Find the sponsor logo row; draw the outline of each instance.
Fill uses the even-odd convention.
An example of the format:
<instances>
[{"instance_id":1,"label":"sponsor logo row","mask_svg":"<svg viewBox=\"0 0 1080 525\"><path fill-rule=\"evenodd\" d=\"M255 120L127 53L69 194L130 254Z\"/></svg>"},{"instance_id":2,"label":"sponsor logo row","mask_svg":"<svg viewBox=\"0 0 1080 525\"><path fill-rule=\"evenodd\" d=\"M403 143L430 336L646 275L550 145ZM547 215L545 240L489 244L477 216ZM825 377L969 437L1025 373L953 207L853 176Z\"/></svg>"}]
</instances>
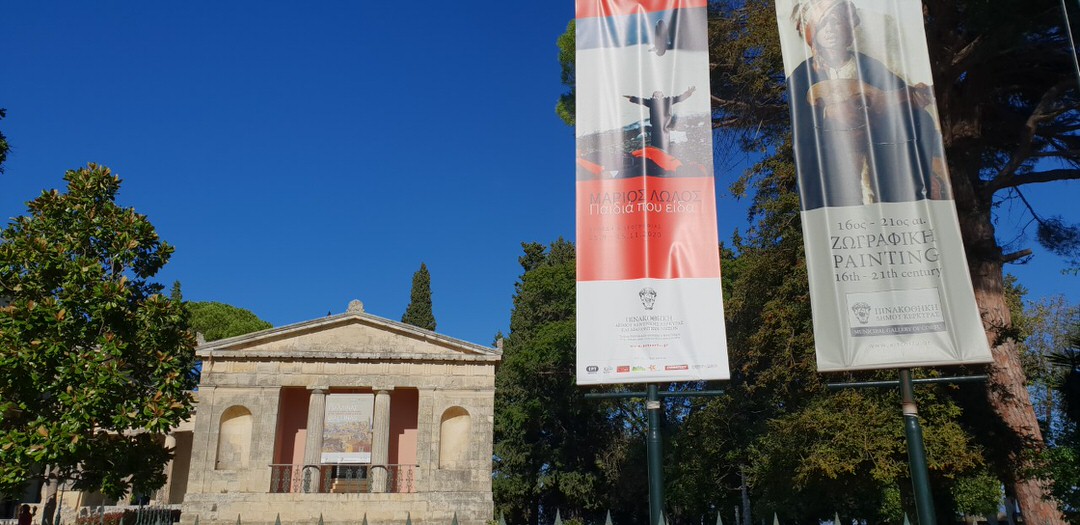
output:
<instances>
[{"instance_id":1,"label":"sponsor logo row","mask_svg":"<svg viewBox=\"0 0 1080 525\"><path fill-rule=\"evenodd\" d=\"M621 373L644 372L654 372L659 371L658 365L640 366L621 365L614 367L608 366L603 368L603 373L608 374L612 372ZM689 366L684 363L679 365L667 365L663 366L663 371L682 371L689 370ZM594 365L590 365L586 367L587 374L595 374L601 371L600 367Z\"/></svg>"}]
</instances>

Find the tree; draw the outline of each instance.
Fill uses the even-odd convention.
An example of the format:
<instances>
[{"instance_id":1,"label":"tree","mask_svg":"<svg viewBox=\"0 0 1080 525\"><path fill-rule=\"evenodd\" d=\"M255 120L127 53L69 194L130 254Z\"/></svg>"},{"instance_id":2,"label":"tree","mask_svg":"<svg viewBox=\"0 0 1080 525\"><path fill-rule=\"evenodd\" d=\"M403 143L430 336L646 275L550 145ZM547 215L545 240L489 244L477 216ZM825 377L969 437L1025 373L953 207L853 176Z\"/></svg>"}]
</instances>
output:
<instances>
[{"instance_id":1,"label":"tree","mask_svg":"<svg viewBox=\"0 0 1080 525\"><path fill-rule=\"evenodd\" d=\"M432 309L432 298L430 284L430 276L426 264L422 263L418 271L414 273L410 296L410 301L402 317L402 322L428 330L432 331L436 330L436 321Z\"/></svg>"},{"instance_id":2,"label":"tree","mask_svg":"<svg viewBox=\"0 0 1080 525\"><path fill-rule=\"evenodd\" d=\"M1048 362L1057 369L1054 379L1053 385L1061 411L1057 429L1055 446L1048 451L1046 462L1055 482L1053 486L1054 495L1070 523L1077 523L1080 519L1080 320L1074 314L1071 333L1066 342L1049 356Z\"/></svg>"},{"instance_id":3,"label":"tree","mask_svg":"<svg viewBox=\"0 0 1080 525\"><path fill-rule=\"evenodd\" d=\"M47 191L28 204L28 215L15 218L0 234L0 294L11 302L0 310L0 482L3 493L17 493L26 482L39 478L48 482L50 496L43 519L50 518L58 482L71 479L78 490L99 490L115 498L129 491L148 493L165 483L163 468L173 453L162 446L159 437L190 416L194 338L189 334L187 317L181 305L162 295L162 286L149 280L168 262L174 248L161 240L146 217L114 202L122 181L104 167L92 164L66 173L67 192Z\"/></svg>"},{"instance_id":4,"label":"tree","mask_svg":"<svg viewBox=\"0 0 1080 525\"><path fill-rule=\"evenodd\" d=\"M1080 178L1080 110L1068 34L1063 31L1060 4L1051 0L1006 0L991 3L967 1L930 3L923 8L941 126L970 273L994 360L985 394L998 430L988 448L1005 449L1005 461L996 463L996 473L1019 500L1026 519L1043 523L1061 523L1045 482L1032 475L1031 458L1045 446L1025 385L1025 378L1016 342L1011 338L1012 319L1005 299L1003 265L1024 258L1029 252L1022 250L1007 253L995 236L993 213L1001 199L1022 196L1023 185ZM790 155L790 126L773 3L762 0L730 0L711 3L710 32L714 126L741 148L763 155ZM1030 208L1039 221L1040 241L1067 257L1077 257L1077 229L1058 218L1043 218Z\"/></svg>"},{"instance_id":5,"label":"tree","mask_svg":"<svg viewBox=\"0 0 1080 525\"><path fill-rule=\"evenodd\" d=\"M751 224L744 235L735 235L736 259L724 259L725 299L732 378L716 386L724 395L694 408L672 440L675 454L670 482L683 490L670 492L686 509L686 522L711 507L745 490L753 508L743 503L743 515L795 517L829 519L834 512L871 521L900 520L904 509L913 510L898 394L895 390L828 392L824 381L845 381L817 373L805 265L793 158L779 154L761 159L747 176L756 186L750 212ZM956 479L971 473L985 461L971 434L956 421L961 408L942 391L921 387L917 391L931 473L938 489L938 514L950 519L953 503L949 492ZM846 380L889 378L863 373Z\"/></svg>"},{"instance_id":6,"label":"tree","mask_svg":"<svg viewBox=\"0 0 1080 525\"><path fill-rule=\"evenodd\" d=\"M0 174L4 173L4 169L3 164L5 163L9 149L9 145L7 140L3 133L0 131ZM6 116L6 111L4 108L0 108L0 120L3 120Z\"/></svg>"},{"instance_id":7,"label":"tree","mask_svg":"<svg viewBox=\"0 0 1080 525\"><path fill-rule=\"evenodd\" d=\"M618 422L609 417L605 405L584 399L574 380L575 322L575 273L573 245L560 239L546 248L538 243L523 244L524 255L519 258L524 273L516 284L508 338L504 347L503 359L496 376L495 434L493 487L498 512L505 513L510 522L549 522L558 508L565 517L582 518L586 512L599 512L611 494L605 487L606 479L598 463L617 430Z\"/></svg>"},{"instance_id":8,"label":"tree","mask_svg":"<svg viewBox=\"0 0 1080 525\"><path fill-rule=\"evenodd\" d=\"M202 334L206 341L210 341L243 335L273 327L270 323L263 320L248 310L217 302L191 302L185 304L191 315L190 325L193 332Z\"/></svg>"},{"instance_id":9,"label":"tree","mask_svg":"<svg viewBox=\"0 0 1080 525\"><path fill-rule=\"evenodd\" d=\"M1006 280L1007 297L1010 301L1017 341L1021 344L1022 352L1021 356L1029 384L1029 391L1045 436L1052 442L1062 435L1064 424L1067 420L1062 413L1063 402L1056 389L1066 372L1066 367L1059 366L1055 357L1060 355L1063 349L1069 348L1069 340L1080 316L1080 305L1070 304L1062 294L1012 305L1014 292L1027 293L1024 289L1014 284L1015 278L1007 274Z\"/></svg>"}]
</instances>

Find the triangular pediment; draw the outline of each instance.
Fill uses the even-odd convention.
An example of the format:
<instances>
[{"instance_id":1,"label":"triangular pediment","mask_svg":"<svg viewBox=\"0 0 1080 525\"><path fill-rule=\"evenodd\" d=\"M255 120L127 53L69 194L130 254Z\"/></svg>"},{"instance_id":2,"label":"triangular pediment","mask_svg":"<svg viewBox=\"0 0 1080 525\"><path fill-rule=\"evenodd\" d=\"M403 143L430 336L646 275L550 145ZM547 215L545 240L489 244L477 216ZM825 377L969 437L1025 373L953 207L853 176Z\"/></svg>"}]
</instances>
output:
<instances>
[{"instance_id":1,"label":"triangular pediment","mask_svg":"<svg viewBox=\"0 0 1080 525\"><path fill-rule=\"evenodd\" d=\"M341 359L405 360L443 360L496 361L501 358L501 352L495 348L486 347L361 312L347 313L271 329L203 344L196 349L199 357L228 358L283 357Z\"/></svg>"}]
</instances>

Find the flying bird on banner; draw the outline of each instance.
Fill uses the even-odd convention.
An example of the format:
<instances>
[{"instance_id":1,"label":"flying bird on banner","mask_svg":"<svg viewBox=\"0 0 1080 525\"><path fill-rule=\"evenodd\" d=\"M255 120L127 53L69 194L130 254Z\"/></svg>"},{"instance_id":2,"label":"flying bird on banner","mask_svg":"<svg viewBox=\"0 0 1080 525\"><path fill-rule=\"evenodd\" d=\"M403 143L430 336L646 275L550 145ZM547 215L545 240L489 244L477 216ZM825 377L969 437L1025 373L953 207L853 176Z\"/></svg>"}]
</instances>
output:
<instances>
[{"instance_id":1,"label":"flying bird on banner","mask_svg":"<svg viewBox=\"0 0 1080 525\"><path fill-rule=\"evenodd\" d=\"M577 269L577 383L588 384L725 379L729 377L721 288L713 172L711 110L705 0L579 0L576 5Z\"/></svg>"},{"instance_id":2,"label":"flying bird on banner","mask_svg":"<svg viewBox=\"0 0 1080 525\"><path fill-rule=\"evenodd\" d=\"M791 110L818 365L821 372L990 362L991 357L975 301L947 174L919 0L778 0L776 4Z\"/></svg>"}]
</instances>

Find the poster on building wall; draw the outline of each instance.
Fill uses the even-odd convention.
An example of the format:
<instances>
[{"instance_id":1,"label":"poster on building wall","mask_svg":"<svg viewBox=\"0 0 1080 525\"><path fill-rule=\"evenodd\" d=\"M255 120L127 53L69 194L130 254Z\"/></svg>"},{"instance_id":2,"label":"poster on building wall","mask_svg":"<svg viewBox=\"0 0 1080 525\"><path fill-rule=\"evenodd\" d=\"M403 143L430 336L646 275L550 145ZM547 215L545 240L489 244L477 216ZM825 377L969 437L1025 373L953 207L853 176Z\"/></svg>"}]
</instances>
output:
<instances>
[{"instance_id":1,"label":"poster on building wall","mask_svg":"<svg viewBox=\"0 0 1080 525\"><path fill-rule=\"evenodd\" d=\"M576 108L577 384L594 384L722 379L729 377L721 288L713 172L711 110L705 0L578 0L576 7Z\"/></svg>"},{"instance_id":2,"label":"poster on building wall","mask_svg":"<svg viewBox=\"0 0 1080 525\"><path fill-rule=\"evenodd\" d=\"M325 464L356 464L371 463L373 406L374 394L331 393L326 396L323 439L321 454L321 462Z\"/></svg>"},{"instance_id":3,"label":"poster on building wall","mask_svg":"<svg viewBox=\"0 0 1080 525\"><path fill-rule=\"evenodd\" d=\"M975 301L947 174L919 0L778 0L776 4L791 110L818 365L820 371L832 371L989 362L991 358Z\"/></svg>"}]
</instances>

